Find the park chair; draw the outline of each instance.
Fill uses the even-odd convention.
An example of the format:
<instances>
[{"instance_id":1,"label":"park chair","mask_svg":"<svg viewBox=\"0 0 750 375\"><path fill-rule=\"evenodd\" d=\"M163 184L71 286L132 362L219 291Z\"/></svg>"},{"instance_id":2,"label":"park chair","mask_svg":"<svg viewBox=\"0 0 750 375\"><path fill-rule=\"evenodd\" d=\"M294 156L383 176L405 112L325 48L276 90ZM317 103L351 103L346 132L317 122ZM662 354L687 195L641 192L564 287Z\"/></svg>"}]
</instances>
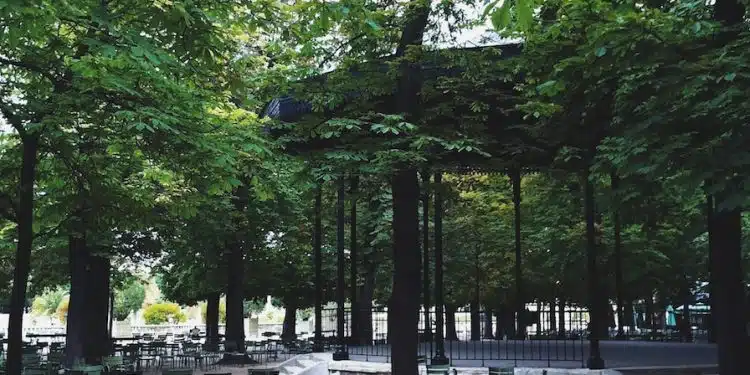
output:
<instances>
[{"instance_id":1,"label":"park chair","mask_svg":"<svg viewBox=\"0 0 750 375\"><path fill-rule=\"evenodd\" d=\"M107 372L121 371L128 370L133 370L134 368L133 363L126 363L124 357L120 356L109 356L102 358L102 364Z\"/></svg>"},{"instance_id":2,"label":"park chair","mask_svg":"<svg viewBox=\"0 0 750 375\"><path fill-rule=\"evenodd\" d=\"M56 370L60 369L64 360L65 355L64 352L51 352L47 355L46 366L47 370L51 373L56 373Z\"/></svg>"},{"instance_id":3,"label":"park chair","mask_svg":"<svg viewBox=\"0 0 750 375\"><path fill-rule=\"evenodd\" d=\"M192 375L194 370L190 369L171 369L167 370L163 370L162 375Z\"/></svg>"},{"instance_id":4,"label":"park chair","mask_svg":"<svg viewBox=\"0 0 750 375\"><path fill-rule=\"evenodd\" d=\"M509 368L493 367L489 367L488 370L489 375L514 375L514 368Z\"/></svg>"},{"instance_id":5,"label":"park chair","mask_svg":"<svg viewBox=\"0 0 750 375\"><path fill-rule=\"evenodd\" d=\"M71 374L84 375L101 375L104 371L104 366L100 365L74 365L71 370Z\"/></svg>"},{"instance_id":6,"label":"park chair","mask_svg":"<svg viewBox=\"0 0 750 375\"><path fill-rule=\"evenodd\" d=\"M279 375L280 371L277 369L248 369L248 375Z\"/></svg>"},{"instance_id":7,"label":"park chair","mask_svg":"<svg viewBox=\"0 0 750 375\"><path fill-rule=\"evenodd\" d=\"M449 375L450 369L450 365L445 364L447 365L426 365L427 375Z\"/></svg>"},{"instance_id":8,"label":"park chair","mask_svg":"<svg viewBox=\"0 0 750 375\"><path fill-rule=\"evenodd\" d=\"M24 353L22 357L22 367L24 370L44 370L41 361L41 356L36 353Z\"/></svg>"}]
</instances>

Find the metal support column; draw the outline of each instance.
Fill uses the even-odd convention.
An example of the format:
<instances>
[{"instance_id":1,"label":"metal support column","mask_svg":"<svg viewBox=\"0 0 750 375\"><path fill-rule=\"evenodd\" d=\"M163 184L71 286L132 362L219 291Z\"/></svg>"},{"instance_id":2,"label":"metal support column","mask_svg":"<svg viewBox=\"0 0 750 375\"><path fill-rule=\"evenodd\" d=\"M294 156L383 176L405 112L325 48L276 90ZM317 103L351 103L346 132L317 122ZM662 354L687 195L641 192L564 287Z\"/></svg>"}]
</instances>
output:
<instances>
[{"instance_id":1,"label":"metal support column","mask_svg":"<svg viewBox=\"0 0 750 375\"><path fill-rule=\"evenodd\" d=\"M615 283L617 310L617 320L618 322L617 339L625 339L624 325L625 321L624 306L624 289L622 255L621 222L619 192L619 179L616 173L611 173L611 186L612 194L616 197L616 206L613 212L614 240L615 272Z\"/></svg>"},{"instance_id":2,"label":"metal support column","mask_svg":"<svg viewBox=\"0 0 750 375\"><path fill-rule=\"evenodd\" d=\"M516 339L526 339L526 323L524 319L525 315L525 297L523 293L522 255L521 228L521 210L520 206L521 200L521 174L520 169L511 171L511 180L513 193L514 215L515 258L515 282L516 290L515 301L516 323Z\"/></svg>"},{"instance_id":3,"label":"metal support column","mask_svg":"<svg viewBox=\"0 0 750 375\"><path fill-rule=\"evenodd\" d=\"M349 356L347 350L345 340L345 310L344 306L345 302L345 289L346 285L345 264L346 259L345 254L345 191L346 187L344 178L340 177L337 182L338 186L337 201L336 207L337 215L337 278L337 346L336 350L333 354L333 360L348 360Z\"/></svg>"},{"instance_id":4,"label":"metal support column","mask_svg":"<svg viewBox=\"0 0 750 375\"><path fill-rule=\"evenodd\" d=\"M351 305L350 324L350 333L354 342L359 342L360 337L359 326L359 318L360 312L357 299L358 279L358 270L357 266L358 256L357 229L357 204L358 182L358 176L351 177L351 184L350 188L351 194L350 200L351 204L350 219L350 260L351 264L350 271L350 301Z\"/></svg>"},{"instance_id":5,"label":"metal support column","mask_svg":"<svg viewBox=\"0 0 750 375\"><path fill-rule=\"evenodd\" d=\"M322 209L322 189L319 184L315 190L313 237L313 247L315 282L314 307L314 317L315 321L313 351L316 352L324 352L322 332L322 303L323 295L322 291L323 287L322 270L322 254L321 250L322 244L322 225L321 221Z\"/></svg>"},{"instance_id":6,"label":"metal support column","mask_svg":"<svg viewBox=\"0 0 750 375\"><path fill-rule=\"evenodd\" d=\"M443 284L443 241L442 220L443 200L441 190L442 174L438 170L434 177L434 183L436 187L435 193L435 211L434 215L435 227L435 289L436 323L435 354L431 362L433 364L449 364L449 359L445 356L444 329L444 307Z\"/></svg>"},{"instance_id":7,"label":"metal support column","mask_svg":"<svg viewBox=\"0 0 750 375\"><path fill-rule=\"evenodd\" d=\"M601 330L603 316L607 313L601 309L603 305L601 302L602 296L600 282L597 269L598 267L597 260L598 246L596 237L595 216L595 205L594 188L593 184L590 180L588 171L586 171L584 181L584 207L586 224L588 283L590 322L591 329L589 337L590 347L590 355L587 362L588 369L604 369L604 361L601 356L599 334Z\"/></svg>"},{"instance_id":8,"label":"metal support column","mask_svg":"<svg viewBox=\"0 0 750 375\"><path fill-rule=\"evenodd\" d=\"M423 252L423 292L424 322L424 340L432 342L432 333L430 307L430 283L429 236L429 211L430 195L429 191L430 175L427 170L422 173L423 184L422 191L422 210ZM432 351L432 343L430 345L430 351Z\"/></svg>"}]
</instances>

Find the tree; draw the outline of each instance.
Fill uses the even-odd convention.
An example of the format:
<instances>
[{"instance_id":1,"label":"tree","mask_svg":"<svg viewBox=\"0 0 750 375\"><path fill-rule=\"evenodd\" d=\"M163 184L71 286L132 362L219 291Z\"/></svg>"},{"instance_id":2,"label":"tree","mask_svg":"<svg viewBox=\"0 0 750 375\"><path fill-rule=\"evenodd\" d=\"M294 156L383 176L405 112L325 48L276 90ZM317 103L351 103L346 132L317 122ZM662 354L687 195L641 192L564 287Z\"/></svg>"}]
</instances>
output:
<instances>
[{"instance_id":1,"label":"tree","mask_svg":"<svg viewBox=\"0 0 750 375\"><path fill-rule=\"evenodd\" d=\"M89 214L88 199L95 188L78 167L97 165L84 156L93 153L90 137L104 130L121 130L117 133L133 145L141 141L162 152L166 149L184 155L187 148L201 148L210 138L200 137L215 126L211 119L219 118L205 109L226 104L226 97L217 94L229 86L224 62L237 50L230 35L231 25L239 21L228 16L238 10L225 2L196 5L171 4L167 6L145 2L114 4L82 0L69 4L56 4L42 7L6 6L0 12L0 23L9 27L2 45L4 55L0 63L4 76L2 114L15 131L22 146L20 190L17 211L18 239L9 331L9 372L20 372L21 319L28 278L33 236L34 188L39 151L56 153L64 160L73 162L69 171L78 177L73 189L77 201L71 211L75 228L70 229L73 269L98 266L102 280L87 283L74 274L71 283L69 357L97 358L106 332L106 283L102 283L109 265L99 257L90 257L84 242L92 220L80 217ZM83 310L82 294L96 295L97 306L88 306L88 311L98 314L96 319L77 319ZM118 153L110 137L108 144L99 149L101 143L94 142L94 149L104 155ZM209 83L203 78L207 76L219 78ZM58 114L58 108L67 108L67 114ZM179 166L179 156L169 162ZM96 288L86 292L80 285ZM202 148L214 153L217 147Z\"/></svg>"},{"instance_id":2,"label":"tree","mask_svg":"<svg viewBox=\"0 0 750 375\"><path fill-rule=\"evenodd\" d=\"M142 283L137 280L133 280L125 284L123 288L114 292L114 318L119 321L127 319L131 313L140 310L143 304L145 297L145 289Z\"/></svg>"}]
</instances>

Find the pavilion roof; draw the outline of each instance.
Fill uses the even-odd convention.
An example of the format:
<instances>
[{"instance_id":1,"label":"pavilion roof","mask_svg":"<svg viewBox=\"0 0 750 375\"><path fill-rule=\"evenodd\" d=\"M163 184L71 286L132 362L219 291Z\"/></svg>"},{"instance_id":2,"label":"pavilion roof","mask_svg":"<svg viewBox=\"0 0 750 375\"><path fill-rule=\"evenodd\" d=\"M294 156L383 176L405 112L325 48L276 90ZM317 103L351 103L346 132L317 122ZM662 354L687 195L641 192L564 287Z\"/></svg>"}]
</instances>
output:
<instances>
[{"instance_id":1,"label":"pavilion roof","mask_svg":"<svg viewBox=\"0 0 750 375\"><path fill-rule=\"evenodd\" d=\"M440 168L465 172L474 171L502 171L512 168L530 168L545 167L551 163L554 152L550 152L549 147L538 142L523 129L521 115L514 110L515 103L504 101L510 96L514 96L514 82L502 82L498 80L495 89L504 90L504 99L490 98L497 110L493 110L485 122L482 132L483 141L492 157L488 158L478 154L454 153L442 156L439 162ZM270 101L265 108L263 115L287 123L296 123L315 113L312 103L292 94L278 97ZM427 55L422 64L423 79L426 85L447 76L456 77L461 71L448 63L439 54ZM479 52L487 50L499 51L499 54L492 54L499 60L519 55L521 51L521 44L504 44L491 46L443 50L438 52L461 53ZM471 115L470 110L464 105L455 104L454 110L445 118L433 118L429 120L429 126L458 127L462 117ZM291 152L301 152L328 149L335 146L335 141L325 140L293 144L289 147ZM365 69L374 69L375 74L388 74L388 62L393 57L386 57L377 61L369 63ZM315 89L325 89L332 74L328 73L308 79L310 86L319 85ZM453 106L453 98L437 96L423 102L424 107L447 104ZM349 69L349 74L356 80L365 73L356 69ZM471 91L471 95L481 95L479 91L466 86L464 90ZM353 91L346 95L350 98L358 96L359 92ZM333 117L335 110L328 114Z\"/></svg>"}]
</instances>

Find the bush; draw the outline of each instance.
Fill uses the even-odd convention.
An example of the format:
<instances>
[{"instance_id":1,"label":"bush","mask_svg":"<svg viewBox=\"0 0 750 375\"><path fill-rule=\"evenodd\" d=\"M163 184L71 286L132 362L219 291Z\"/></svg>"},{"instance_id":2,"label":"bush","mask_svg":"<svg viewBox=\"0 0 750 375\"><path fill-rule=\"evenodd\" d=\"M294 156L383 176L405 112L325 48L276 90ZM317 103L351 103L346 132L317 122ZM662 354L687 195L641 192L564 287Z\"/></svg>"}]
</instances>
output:
<instances>
[{"instance_id":1,"label":"bush","mask_svg":"<svg viewBox=\"0 0 750 375\"><path fill-rule=\"evenodd\" d=\"M226 306L224 301L220 301L219 306L219 323L221 324L225 324L226 322ZM202 320L205 323L203 324L207 323L207 303L203 302L200 304Z\"/></svg>"},{"instance_id":2,"label":"bush","mask_svg":"<svg viewBox=\"0 0 750 375\"><path fill-rule=\"evenodd\" d=\"M56 315L59 320L63 323L66 323L69 306L69 296L65 295L62 299L56 309Z\"/></svg>"},{"instance_id":3,"label":"bush","mask_svg":"<svg viewBox=\"0 0 750 375\"><path fill-rule=\"evenodd\" d=\"M68 293L64 288L59 288L47 291L33 300L32 307L32 312L39 315L51 315L56 314L57 310L61 303Z\"/></svg>"},{"instance_id":4,"label":"bush","mask_svg":"<svg viewBox=\"0 0 750 375\"><path fill-rule=\"evenodd\" d=\"M180 323L186 321L187 319L184 313L182 313L180 306L175 303L163 302L153 304L146 307L143 312L143 317L146 324L162 324L171 322L176 323Z\"/></svg>"}]
</instances>

